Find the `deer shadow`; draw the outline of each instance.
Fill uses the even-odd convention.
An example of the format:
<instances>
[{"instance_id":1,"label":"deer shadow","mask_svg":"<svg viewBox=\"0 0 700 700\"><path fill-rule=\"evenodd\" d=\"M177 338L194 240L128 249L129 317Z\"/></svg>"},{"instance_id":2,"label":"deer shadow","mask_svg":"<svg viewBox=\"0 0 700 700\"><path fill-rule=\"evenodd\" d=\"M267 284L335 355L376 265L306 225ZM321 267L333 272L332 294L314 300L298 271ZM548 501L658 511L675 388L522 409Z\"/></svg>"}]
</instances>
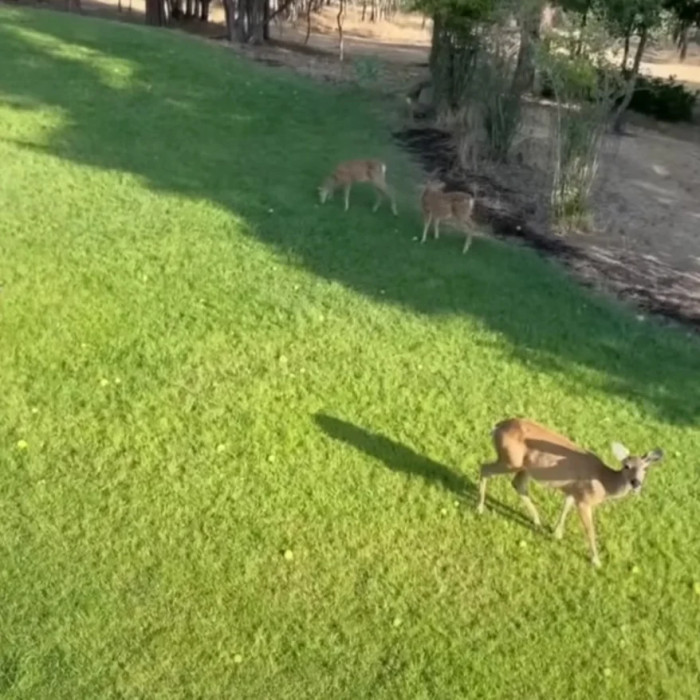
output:
<instances>
[{"instance_id":1,"label":"deer shadow","mask_svg":"<svg viewBox=\"0 0 700 700\"><path fill-rule=\"evenodd\" d=\"M375 433L346 421L321 413L316 413L313 418L322 431L331 438L349 445L380 461L392 471L423 479L447 490L475 507L478 501L478 487L472 480L447 466L415 451L410 448L379 433ZM544 534L542 530L535 527L525 515L505 504L487 495L486 505L499 515L538 534Z\"/></svg>"}]
</instances>

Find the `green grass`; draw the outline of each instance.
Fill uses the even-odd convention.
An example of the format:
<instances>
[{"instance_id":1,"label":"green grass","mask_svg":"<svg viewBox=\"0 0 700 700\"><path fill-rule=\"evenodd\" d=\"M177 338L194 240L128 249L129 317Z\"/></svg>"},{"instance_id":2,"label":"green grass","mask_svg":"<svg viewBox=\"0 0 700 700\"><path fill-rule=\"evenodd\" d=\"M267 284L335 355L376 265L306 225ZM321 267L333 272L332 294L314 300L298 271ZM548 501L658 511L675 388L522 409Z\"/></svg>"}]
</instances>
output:
<instances>
[{"instance_id":1,"label":"green grass","mask_svg":"<svg viewBox=\"0 0 700 700\"><path fill-rule=\"evenodd\" d=\"M527 250L479 240L465 258L454 238L419 246L411 164L391 146L387 128L368 97L240 61L227 51L163 32L6 8L0 10L0 688L8 698L375 698L696 697L700 666L700 542L698 535L700 380L699 344L680 331L660 328L574 286L562 273ZM597 512L604 569L591 570L580 525L573 517L561 544L526 528L508 481L491 485L492 509L480 520L473 511L477 464L490 457L489 431L495 420L520 413L548 423L610 459L609 440L619 439L638 451L662 445L669 456L648 478L643 495ZM371 195L358 189L349 215L337 200L321 208L314 189L335 160L363 154L385 157L401 196L399 217L370 212ZM560 506L559 496L534 486L534 498L551 524Z\"/></svg>"}]
</instances>

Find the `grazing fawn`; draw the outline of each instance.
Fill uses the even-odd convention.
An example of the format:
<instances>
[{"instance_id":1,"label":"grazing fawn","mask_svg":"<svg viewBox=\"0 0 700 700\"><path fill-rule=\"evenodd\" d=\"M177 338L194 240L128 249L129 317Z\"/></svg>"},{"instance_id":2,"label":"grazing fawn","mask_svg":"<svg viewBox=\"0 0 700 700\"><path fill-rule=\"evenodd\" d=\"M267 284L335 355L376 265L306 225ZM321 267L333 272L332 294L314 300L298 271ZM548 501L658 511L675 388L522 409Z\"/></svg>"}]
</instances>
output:
<instances>
[{"instance_id":1,"label":"grazing fawn","mask_svg":"<svg viewBox=\"0 0 700 700\"><path fill-rule=\"evenodd\" d=\"M617 499L632 493L639 493L646 476L647 467L663 458L663 451L657 448L641 457L632 456L621 443L612 443L613 453L623 466L620 471L609 468L594 454L584 450L566 438L532 421L513 418L498 423L492 432L497 461L481 466L478 512L483 513L487 481L491 477L504 474L514 475L512 483L536 527L540 526L539 514L528 493L528 483L531 478L547 486L559 489L565 494L564 506L554 531L554 537L560 539L563 535L566 519L572 507L576 505L587 537L593 566L600 566L593 517L594 507L609 499Z\"/></svg>"},{"instance_id":2,"label":"grazing fawn","mask_svg":"<svg viewBox=\"0 0 700 700\"><path fill-rule=\"evenodd\" d=\"M460 192L444 192L444 183L438 181L431 178L422 189L420 199L424 222L424 228L421 243L425 243L431 223L433 224L435 240L439 238L439 222L448 222L462 231L466 235L465 244L462 252L466 253L471 245L473 220L472 216L475 202L475 198L468 194Z\"/></svg>"},{"instance_id":3,"label":"grazing fawn","mask_svg":"<svg viewBox=\"0 0 700 700\"><path fill-rule=\"evenodd\" d=\"M369 183L374 187L376 194L376 200L372 210L376 212L381 203L382 195L388 199L391 205L392 212L396 215L397 211L394 199L386 182L386 165L381 161L372 159L344 161L337 165L334 171L327 177L319 188L319 194L321 205L330 199L337 188L343 187L345 211L349 210L349 200L351 187L355 183Z\"/></svg>"}]
</instances>

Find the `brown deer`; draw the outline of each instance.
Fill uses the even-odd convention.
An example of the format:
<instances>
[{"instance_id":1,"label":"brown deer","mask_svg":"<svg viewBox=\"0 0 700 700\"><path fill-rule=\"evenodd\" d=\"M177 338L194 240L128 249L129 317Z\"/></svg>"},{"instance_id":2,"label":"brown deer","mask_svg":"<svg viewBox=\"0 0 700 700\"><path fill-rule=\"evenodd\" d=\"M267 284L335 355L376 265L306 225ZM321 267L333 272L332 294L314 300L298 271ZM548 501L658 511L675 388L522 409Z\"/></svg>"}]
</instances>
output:
<instances>
[{"instance_id":1,"label":"brown deer","mask_svg":"<svg viewBox=\"0 0 700 700\"><path fill-rule=\"evenodd\" d=\"M620 471L609 468L596 455L581 448L566 438L530 420L511 418L497 424L491 433L498 460L481 466L478 512L483 513L488 478L504 474L513 475L512 483L535 525L540 526L539 514L528 493L528 483L531 478L547 486L559 489L565 494L564 506L553 533L556 539L561 539L567 517L572 507L576 505L587 537L593 566L600 566L593 517L594 508L608 499L619 499L631 493L639 493L646 476L647 467L663 458L664 452L658 448L640 457L631 455L621 443L611 443L613 453L623 466Z\"/></svg>"},{"instance_id":2,"label":"brown deer","mask_svg":"<svg viewBox=\"0 0 700 700\"><path fill-rule=\"evenodd\" d=\"M333 172L327 177L319 188L319 194L321 205L330 199L337 188L342 187L344 191L344 206L346 212L349 208L349 200L351 187L355 183L370 183L376 191L376 200L372 210L376 212L381 203L382 194L388 199L391 205L392 212L396 215L397 211L394 199L386 182L386 165L381 161L372 159L344 161L338 164Z\"/></svg>"},{"instance_id":3,"label":"brown deer","mask_svg":"<svg viewBox=\"0 0 700 700\"><path fill-rule=\"evenodd\" d=\"M423 235L420 242L425 244L431 223L433 224L435 240L439 238L439 224L443 222L450 223L465 234L465 244L462 252L466 253L469 249L472 239L473 214L475 199L472 195L460 192L444 192L444 183L431 177L422 188L420 199L424 223Z\"/></svg>"}]
</instances>

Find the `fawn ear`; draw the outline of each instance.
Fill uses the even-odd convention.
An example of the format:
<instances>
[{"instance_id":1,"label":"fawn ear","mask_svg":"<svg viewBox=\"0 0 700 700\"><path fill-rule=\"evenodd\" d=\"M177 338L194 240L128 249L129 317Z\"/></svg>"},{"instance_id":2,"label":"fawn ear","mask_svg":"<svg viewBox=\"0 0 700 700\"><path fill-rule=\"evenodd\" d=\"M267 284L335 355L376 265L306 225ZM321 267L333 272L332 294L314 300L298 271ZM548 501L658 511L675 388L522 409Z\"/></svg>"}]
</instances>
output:
<instances>
[{"instance_id":1,"label":"fawn ear","mask_svg":"<svg viewBox=\"0 0 700 700\"><path fill-rule=\"evenodd\" d=\"M621 443L617 442L611 442L611 448L614 455L619 461L624 461L630 454L629 450Z\"/></svg>"},{"instance_id":2,"label":"fawn ear","mask_svg":"<svg viewBox=\"0 0 700 700\"><path fill-rule=\"evenodd\" d=\"M664 451L660 448L655 448L655 449L645 454L642 459L648 464L660 461L664 456Z\"/></svg>"}]
</instances>

